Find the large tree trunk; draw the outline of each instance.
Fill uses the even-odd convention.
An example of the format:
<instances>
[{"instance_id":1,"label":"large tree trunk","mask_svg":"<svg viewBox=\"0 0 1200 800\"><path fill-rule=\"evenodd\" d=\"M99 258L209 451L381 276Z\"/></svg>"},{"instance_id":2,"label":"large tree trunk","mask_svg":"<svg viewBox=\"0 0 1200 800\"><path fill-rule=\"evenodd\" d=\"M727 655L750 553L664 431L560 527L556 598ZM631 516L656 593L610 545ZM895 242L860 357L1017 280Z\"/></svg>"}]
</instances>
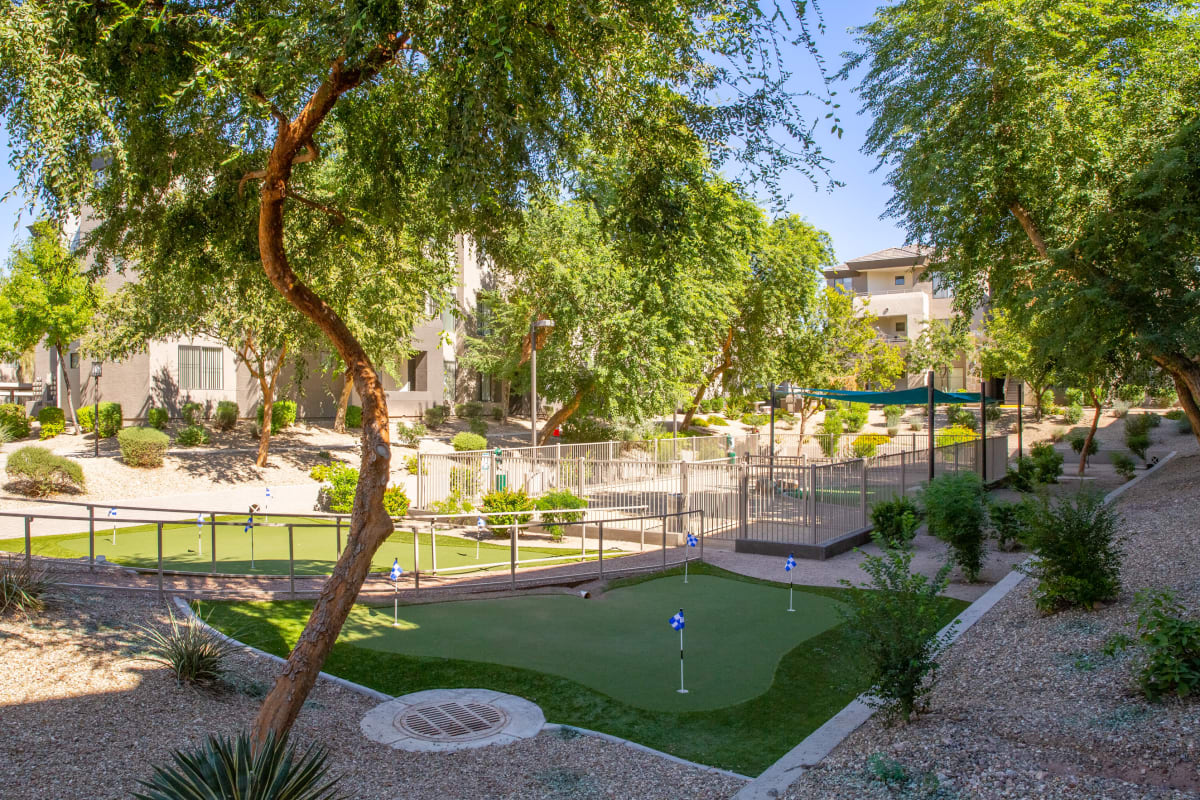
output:
<instances>
[{"instance_id":1,"label":"large tree trunk","mask_svg":"<svg viewBox=\"0 0 1200 800\"><path fill-rule=\"evenodd\" d=\"M78 421L71 394L71 386L67 373L67 363L63 361L63 356L61 344L56 342L55 346L58 356L60 373L64 382L66 400L72 424L77 433L79 430ZM99 438L99 419L93 421L95 434Z\"/></svg>"},{"instance_id":2,"label":"large tree trunk","mask_svg":"<svg viewBox=\"0 0 1200 800\"><path fill-rule=\"evenodd\" d=\"M540 434L538 442L539 446L546 444L553 434L553 430L567 420L577 411L586 392L591 390L592 384L588 384L577 392L568 403L559 408L547 421Z\"/></svg>"},{"instance_id":3,"label":"large tree trunk","mask_svg":"<svg viewBox=\"0 0 1200 800\"><path fill-rule=\"evenodd\" d=\"M1193 360L1182 356L1167 357L1155 355L1152 359L1171 376L1175 384L1180 403L1191 425L1193 433L1200 443L1200 365Z\"/></svg>"},{"instance_id":4,"label":"large tree trunk","mask_svg":"<svg viewBox=\"0 0 1200 800\"><path fill-rule=\"evenodd\" d=\"M1090 449L1095 437L1102 411L1102 404L1098 393L1094 388L1089 392L1094 410L1094 414L1092 422L1081 452L1081 457L1078 472L1079 477L1084 475L1089 456Z\"/></svg>"},{"instance_id":5,"label":"large tree trunk","mask_svg":"<svg viewBox=\"0 0 1200 800\"><path fill-rule=\"evenodd\" d=\"M340 433L346 433L346 417L347 411L353 390L353 376L348 369L345 374L343 386L340 395L333 428L334 431Z\"/></svg>"},{"instance_id":6,"label":"large tree trunk","mask_svg":"<svg viewBox=\"0 0 1200 800\"><path fill-rule=\"evenodd\" d=\"M366 56L363 66L346 69L341 59L335 60L328 75L293 121L273 109L279 128L261 180L258 238L263 269L277 290L323 332L346 364L362 402L361 463L346 546L321 590L307 624L260 709L252 731L253 740L260 745L271 732L283 736L294 723L369 573L373 556L394 527L382 503L390 472L389 417L382 379L360 343L335 311L294 274L284 247L284 211L288 183L295 161L316 158L313 134L340 96L380 72L407 43L408 34L393 37ZM297 154L307 149L307 158Z\"/></svg>"},{"instance_id":7,"label":"large tree trunk","mask_svg":"<svg viewBox=\"0 0 1200 800\"><path fill-rule=\"evenodd\" d=\"M731 365L731 353L734 330L731 325L722 347L722 360L708 375L706 379L698 388L691 405L686 412L681 425L681 429L685 430L689 427L707 388L725 372Z\"/></svg>"}]
</instances>

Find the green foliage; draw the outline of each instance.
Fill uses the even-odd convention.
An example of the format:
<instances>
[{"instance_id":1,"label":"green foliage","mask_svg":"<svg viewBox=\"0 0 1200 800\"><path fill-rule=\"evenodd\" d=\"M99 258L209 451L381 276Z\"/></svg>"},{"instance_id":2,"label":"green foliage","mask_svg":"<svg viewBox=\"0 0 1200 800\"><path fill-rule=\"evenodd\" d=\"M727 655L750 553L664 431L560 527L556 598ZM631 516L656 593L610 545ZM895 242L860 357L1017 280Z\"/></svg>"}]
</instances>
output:
<instances>
[{"instance_id":1,"label":"green foliage","mask_svg":"<svg viewBox=\"0 0 1200 800\"><path fill-rule=\"evenodd\" d=\"M1033 492L1039 484L1036 465L1032 457L1028 456L1021 456L1016 459L1015 464L1007 466L1007 475L1010 487L1019 492L1024 493Z\"/></svg>"},{"instance_id":2,"label":"green foliage","mask_svg":"<svg viewBox=\"0 0 1200 800\"><path fill-rule=\"evenodd\" d=\"M452 491L446 499L439 501L435 501L430 504L430 508L435 514L451 516L456 516L468 513L474 511L475 507L472 503L464 499L458 491Z\"/></svg>"},{"instance_id":3,"label":"green foliage","mask_svg":"<svg viewBox=\"0 0 1200 800\"><path fill-rule=\"evenodd\" d=\"M1085 401L1084 391L1076 388L1069 388L1064 391L1064 401L1069 406L1076 405L1082 407Z\"/></svg>"},{"instance_id":4,"label":"green foliage","mask_svg":"<svg viewBox=\"0 0 1200 800\"><path fill-rule=\"evenodd\" d=\"M883 410L888 428L898 427L905 412L905 407L897 405L886 405Z\"/></svg>"},{"instance_id":5,"label":"green foliage","mask_svg":"<svg viewBox=\"0 0 1200 800\"><path fill-rule=\"evenodd\" d=\"M166 428L169 418L169 413L166 408L152 407L147 410L147 425L160 431Z\"/></svg>"},{"instance_id":6,"label":"green foliage","mask_svg":"<svg viewBox=\"0 0 1200 800\"><path fill-rule=\"evenodd\" d=\"M282 429L295 423L297 416L297 405L295 401L283 400L274 400L272 404L272 410L270 431L271 435L275 435ZM258 427L262 428L264 412L261 402L256 408L256 420Z\"/></svg>"},{"instance_id":7,"label":"green foliage","mask_svg":"<svg viewBox=\"0 0 1200 800\"><path fill-rule=\"evenodd\" d=\"M888 501L876 502L871 511L871 519L875 537L879 537L887 546L893 548L908 547L915 536L922 517L920 508L908 497L900 496Z\"/></svg>"},{"instance_id":8,"label":"green foliage","mask_svg":"<svg viewBox=\"0 0 1200 800\"><path fill-rule=\"evenodd\" d=\"M55 454L43 447L28 445L14 451L8 455L5 470L8 476L16 484L15 489L20 494L37 497L59 492L82 491L85 482L82 467L78 462Z\"/></svg>"},{"instance_id":9,"label":"green foliage","mask_svg":"<svg viewBox=\"0 0 1200 800\"><path fill-rule=\"evenodd\" d=\"M476 495L480 492L482 478L479 468L475 466L451 467L449 479L451 494L468 498Z\"/></svg>"},{"instance_id":10,"label":"green foliage","mask_svg":"<svg viewBox=\"0 0 1200 800\"><path fill-rule=\"evenodd\" d=\"M852 591L847 599L846 624L852 641L858 647L866 664L873 698L886 712L906 721L918 710L934 686L939 657L946 647L946 641L938 637L942 617L940 594L948 585L949 564L945 565L931 578L911 569L913 551L888 547L881 537L875 539L884 551L881 556L865 555L860 567L870 576L870 582Z\"/></svg>"},{"instance_id":11,"label":"green foliage","mask_svg":"<svg viewBox=\"0 0 1200 800\"><path fill-rule=\"evenodd\" d=\"M985 412L985 417L988 422L997 422L1002 418L1003 412L998 403L988 403Z\"/></svg>"},{"instance_id":12,"label":"green foliage","mask_svg":"<svg viewBox=\"0 0 1200 800\"><path fill-rule=\"evenodd\" d=\"M397 440L410 447L417 447L422 437L426 435L428 431L423 423L419 422L409 425L399 420L396 424L396 432Z\"/></svg>"},{"instance_id":13,"label":"green foliage","mask_svg":"<svg viewBox=\"0 0 1200 800\"><path fill-rule=\"evenodd\" d=\"M1183 409L1179 408L1171 409L1165 413L1165 417L1170 420L1176 421L1186 419L1186 414Z\"/></svg>"},{"instance_id":14,"label":"green foliage","mask_svg":"<svg viewBox=\"0 0 1200 800\"><path fill-rule=\"evenodd\" d=\"M54 437L63 433L65 428L65 419L64 412L56 407L46 407L39 411L37 417L40 424L39 438L43 440ZM4 424L0 420L0 425Z\"/></svg>"},{"instance_id":15,"label":"green foliage","mask_svg":"<svg viewBox=\"0 0 1200 800\"><path fill-rule=\"evenodd\" d=\"M844 411L844 415L846 430L851 433L860 431L867 422L869 417L870 405L863 403L848 403Z\"/></svg>"},{"instance_id":16,"label":"green foliage","mask_svg":"<svg viewBox=\"0 0 1200 800\"><path fill-rule=\"evenodd\" d=\"M1127 418L1132 406L1131 404L1119 400L1113 403L1112 410L1115 417L1120 418Z\"/></svg>"},{"instance_id":17,"label":"green foliage","mask_svg":"<svg viewBox=\"0 0 1200 800\"><path fill-rule=\"evenodd\" d=\"M42 609L44 605L44 596L53 584L44 568L31 566L27 568L23 562L13 558L0 559L0 617L12 611L24 614Z\"/></svg>"},{"instance_id":18,"label":"green foliage","mask_svg":"<svg viewBox=\"0 0 1200 800\"><path fill-rule=\"evenodd\" d=\"M1114 451L1110 454L1110 458L1115 470L1125 481L1129 481L1134 477L1136 470L1135 462L1128 456L1123 453Z\"/></svg>"},{"instance_id":19,"label":"green foliage","mask_svg":"<svg viewBox=\"0 0 1200 800\"><path fill-rule=\"evenodd\" d=\"M477 401L470 401L455 405L455 415L461 418L476 418L482 416L484 409L483 404Z\"/></svg>"},{"instance_id":20,"label":"green foliage","mask_svg":"<svg viewBox=\"0 0 1200 800\"><path fill-rule=\"evenodd\" d=\"M1146 461L1146 454L1151 444L1151 440L1148 433L1131 433L1126 430L1125 439L1125 443L1128 449L1143 461Z\"/></svg>"},{"instance_id":21,"label":"green foliage","mask_svg":"<svg viewBox=\"0 0 1200 800\"><path fill-rule=\"evenodd\" d=\"M1200 620L1186 617L1184 608L1172 591L1160 590L1141 590L1134 599L1138 613L1137 631L1145 652L1145 659L1137 679L1147 699L1156 700L1171 693L1185 699L1200 691Z\"/></svg>"},{"instance_id":22,"label":"green foliage","mask_svg":"<svg viewBox=\"0 0 1200 800\"><path fill-rule=\"evenodd\" d=\"M1069 442L1072 449L1076 454L1081 454L1085 446L1088 448L1088 456L1095 455L1098 451L1098 443L1095 436L1089 438L1088 434L1079 430L1070 435Z\"/></svg>"},{"instance_id":23,"label":"green foliage","mask_svg":"<svg viewBox=\"0 0 1200 800\"><path fill-rule=\"evenodd\" d=\"M837 454L841 437L840 433L829 432L825 427L826 423L821 424L822 431L816 437L823 454L827 458L832 458ZM840 420L838 426L840 428Z\"/></svg>"},{"instance_id":24,"label":"green foliage","mask_svg":"<svg viewBox=\"0 0 1200 800\"><path fill-rule=\"evenodd\" d=\"M440 427L445 421L450 414L446 406L438 405L430 407L424 411L423 417L424 423L428 428L432 429Z\"/></svg>"},{"instance_id":25,"label":"green foliage","mask_svg":"<svg viewBox=\"0 0 1200 800\"><path fill-rule=\"evenodd\" d=\"M383 499L383 503L386 513L393 518L398 518L406 516L410 505L410 501L403 487L397 486L390 486L385 489Z\"/></svg>"},{"instance_id":26,"label":"green foliage","mask_svg":"<svg viewBox=\"0 0 1200 800\"><path fill-rule=\"evenodd\" d=\"M358 469L340 462L328 465L319 465L310 470L310 476L324 483L318 491L317 505L321 510L334 513L348 513L352 511L359 475Z\"/></svg>"},{"instance_id":27,"label":"green foliage","mask_svg":"<svg viewBox=\"0 0 1200 800\"><path fill-rule=\"evenodd\" d=\"M200 425L204 421L205 411L205 406L197 402L188 401L184 403L181 408L181 418L185 425L190 426Z\"/></svg>"},{"instance_id":28,"label":"green foliage","mask_svg":"<svg viewBox=\"0 0 1200 800\"><path fill-rule=\"evenodd\" d=\"M723 396L711 396L703 399L700 404L700 410L708 414L720 412L724 410L725 400Z\"/></svg>"},{"instance_id":29,"label":"green foliage","mask_svg":"<svg viewBox=\"0 0 1200 800\"><path fill-rule=\"evenodd\" d=\"M195 424L186 426L179 431L176 436L176 441L180 446L189 447L203 445L209 443L209 436L206 430L202 425Z\"/></svg>"},{"instance_id":30,"label":"green foliage","mask_svg":"<svg viewBox=\"0 0 1200 800\"><path fill-rule=\"evenodd\" d=\"M131 427L120 430L117 437L123 460L127 465L137 467L158 467L162 465L164 456L169 446L170 440L166 434L154 428L142 427Z\"/></svg>"},{"instance_id":31,"label":"green foliage","mask_svg":"<svg viewBox=\"0 0 1200 800\"><path fill-rule=\"evenodd\" d=\"M1146 398L1148 390L1146 386L1126 383L1123 383L1117 387L1116 394L1118 399L1135 407L1141 405Z\"/></svg>"},{"instance_id":32,"label":"green foliage","mask_svg":"<svg viewBox=\"0 0 1200 800\"><path fill-rule=\"evenodd\" d=\"M18 404L0 404L0 428L3 428L12 440L26 438L30 430L30 424L25 412L24 407Z\"/></svg>"},{"instance_id":33,"label":"green foliage","mask_svg":"<svg viewBox=\"0 0 1200 800\"><path fill-rule=\"evenodd\" d=\"M218 402L214 416L214 422L217 428L222 431L231 431L236 427L239 415L239 410L236 401L223 400Z\"/></svg>"},{"instance_id":34,"label":"green foliage","mask_svg":"<svg viewBox=\"0 0 1200 800\"><path fill-rule=\"evenodd\" d=\"M138 638L145 653L143 659L163 664L172 669L178 682L189 684L218 681L226 673L226 663L235 650L234 644L191 615L181 620L170 610L166 630L148 626L140 627Z\"/></svg>"},{"instance_id":35,"label":"green foliage","mask_svg":"<svg viewBox=\"0 0 1200 800\"><path fill-rule=\"evenodd\" d=\"M952 427L963 428L973 432L978 430L978 423L975 415L970 408L962 405L952 405L947 410L947 418L950 422Z\"/></svg>"},{"instance_id":36,"label":"green foliage","mask_svg":"<svg viewBox=\"0 0 1200 800\"><path fill-rule=\"evenodd\" d=\"M1036 482L1041 483L1058 483L1058 477L1063 473L1063 456L1057 452L1050 442L1039 442L1031 447L1031 457L1036 468Z\"/></svg>"},{"instance_id":37,"label":"green foliage","mask_svg":"<svg viewBox=\"0 0 1200 800\"><path fill-rule=\"evenodd\" d=\"M986 516L983 486L978 475L970 471L938 476L926 485L921 494L921 501L930 534L946 542L952 549L955 563L961 568L967 581L975 582L983 565L984 527Z\"/></svg>"},{"instance_id":38,"label":"green foliage","mask_svg":"<svg viewBox=\"0 0 1200 800\"><path fill-rule=\"evenodd\" d=\"M1079 424L1083 417L1084 411L1081 405L1073 403L1064 410L1064 421L1071 425Z\"/></svg>"},{"instance_id":39,"label":"green foliage","mask_svg":"<svg viewBox=\"0 0 1200 800\"><path fill-rule=\"evenodd\" d=\"M732 418L739 417L754 405L752 400L744 395L738 394L732 394L724 398L724 407L726 415Z\"/></svg>"},{"instance_id":40,"label":"green foliage","mask_svg":"<svg viewBox=\"0 0 1200 800\"><path fill-rule=\"evenodd\" d=\"M978 434L974 430L958 425L952 425L950 427L937 431L935 437L935 446L940 447L954 445L960 443L973 441L979 438Z\"/></svg>"},{"instance_id":41,"label":"green foliage","mask_svg":"<svg viewBox=\"0 0 1200 800\"><path fill-rule=\"evenodd\" d=\"M1132 435L1147 434L1154 425L1151 418L1156 418L1157 415L1148 414L1127 415L1124 419L1124 429L1126 436Z\"/></svg>"},{"instance_id":42,"label":"green foliage","mask_svg":"<svg viewBox=\"0 0 1200 800\"><path fill-rule=\"evenodd\" d=\"M588 504L586 499L579 497L569 490L559 490L546 494L536 500L536 508L542 512L540 517L546 528L556 542L562 539L563 533L562 525L578 522L584 518L584 511L555 511L559 509L585 509Z\"/></svg>"},{"instance_id":43,"label":"green foliage","mask_svg":"<svg viewBox=\"0 0 1200 800\"><path fill-rule=\"evenodd\" d=\"M513 513L503 513L485 518L488 525L496 536L509 536L508 527L514 524L523 525L531 521L532 515L527 513L514 513L533 511L536 506L534 499L527 496L524 490L504 489L488 492L483 496L481 508L485 512L515 512Z\"/></svg>"},{"instance_id":44,"label":"green foliage","mask_svg":"<svg viewBox=\"0 0 1200 800\"><path fill-rule=\"evenodd\" d=\"M486 445L486 435L489 429L488 423L480 416L473 416L469 418L469 428L471 433L481 437L485 437L485 447Z\"/></svg>"},{"instance_id":45,"label":"green foliage","mask_svg":"<svg viewBox=\"0 0 1200 800\"><path fill-rule=\"evenodd\" d=\"M103 402L99 404L100 420L100 438L110 438L116 435L123 425L123 412L120 404L112 402ZM94 423L94 406L88 405L77 410L77 416L82 432L93 432L95 428Z\"/></svg>"},{"instance_id":46,"label":"green foliage","mask_svg":"<svg viewBox=\"0 0 1200 800\"><path fill-rule=\"evenodd\" d=\"M410 474L417 475L420 467L420 461L419 456L414 454L415 455L408 455L404 457L404 463L406 471ZM424 474L428 474L428 470L426 469Z\"/></svg>"},{"instance_id":47,"label":"green foliage","mask_svg":"<svg viewBox=\"0 0 1200 800\"><path fill-rule=\"evenodd\" d=\"M345 417L345 424L348 429L357 429L362 427L362 406L352 405L347 406Z\"/></svg>"},{"instance_id":48,"label":"green foliage","mask_svg":"<svg viewBox=\"0 0 1200 800\"><path fill-rule=\"evenodd\" d=\"M880 445L887 444L890 440L889 436L873 433L868 433L857 436L851 443L852 452L856 458L866 458L874 456L877 450Z\"/></svg>"},{"instance_id":49,"label":"green foliage","mask_svg":"<svg viewBox=\"0 0 1200 800\"><path fill-rule=\"evenodd\" d=\"M1118 518L1114 510L1105 504L1100 492L1082 491L1052 502L1045 500L1035 516L1028 538L1030 546L1038 558L1029 571L1039 580L1033 594L1038 608L1048 612L1070 607L1091 608L1099 602L1114 599L1120 590L1121 541L1117 533Z\"/></svg>"},{"instance_id":50,"label":"green foliage","mask_svg":"<svg viewBox=\"0 0 1200 800\"><path fill-rule=\"evenodd\" d=\"M1185 416L1177 421L1177 432L1180 434L1192 434L1196 432L1190 419Z\"/></svg>"},{"instance_id":51,"label":"green foliage","mask_svg":"<svg viewBox=\"0 0 1200 800\"><path fill-rule=\"evenodd\" d=\"M476 433L468 432L461 432L452 437L451 444L456 452L486 450L488 445L485 437Z\"/></svg>"},{"instance_id":52,"label":"green foliage","mask_svg":"<svg viewBox=\"0 0 1200 800\"><path fill-rule=\"evenodd\" d=\"M821 431L828 434L842 434L844 426L841 410L838 406L830 405L826 407L824 418L821 424Z\"/></svg>"},{"instance_id":53,"label":"green foliage","mask_svg":"<svg viewBox=\"0 0 1200 800\"><path fill-rule=\"evenodd\" d=\"M1019 501L1009 502L998 500L991 500L988 504L988 515L992 534L1001 550L1012 550L1017 546L1026 542L1037 507L1027 498Z\"/></svg>"},{"instance_id":54,"label":"green foliage","mask_svg":"<svg viewBox=\"0 0 1200 800\"><path fill-rule=\"evenodd\" d=\"M942 385L948 385L951 371L955 362L964 357L970 358L976 351L976 344L972 333L960 318L950 321L937 319L930 320L918 337L910 342L906 356L910 372L923 372L932 370L942 378Z\"/></svg>"},{"instance_id":55,"label":"green foliage","mask_svg":"<svg viewBox=\"0 0 1200 800\"><path fill-rule=\"evenodd\" d=\"M770 419L768 414L756 413L746 413L740 418L741 424L752 427L761 427L769 424Z\"/></svg>"},{"instance_id":56,"label":"green foliage","mask_svg":"<svg viewBox=\"0 0 1200 800\"><path fill-rule=\"evenodd\" d=\"M174 751L172 765L154 767L154 777L141 783L144 789L133 796L138 800L292 800L338 800L341 796L336 792L337 779L329 776L326 752L313 746L301 753L272 731L262 743L254 744L246 732L236 738L210 737L205 744L191 752Z\"/></svg>"}]
</instances>

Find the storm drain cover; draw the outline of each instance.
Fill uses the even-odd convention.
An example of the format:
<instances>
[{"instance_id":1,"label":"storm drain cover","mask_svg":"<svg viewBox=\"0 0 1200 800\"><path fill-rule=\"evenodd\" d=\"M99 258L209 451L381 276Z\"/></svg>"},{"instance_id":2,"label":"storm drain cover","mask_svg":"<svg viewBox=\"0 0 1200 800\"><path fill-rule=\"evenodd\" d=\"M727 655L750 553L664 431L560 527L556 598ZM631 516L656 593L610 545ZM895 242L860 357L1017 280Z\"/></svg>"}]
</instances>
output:
<instances>
[{"instance_id":1,"label":"storm drain cover","mask_svg":"<svg viewBox=\"0 0 1200 800\"><path fill-rule=\"evenodd\" d=\"M366 714L360 725L366 738L400 749L419 751L445 751L508 743L537 735L545 723L544 715L537 705L520 697L483 689L455 689L451 690L428 690L399 697L380 704Z\"/></svg>"}]
</instances>

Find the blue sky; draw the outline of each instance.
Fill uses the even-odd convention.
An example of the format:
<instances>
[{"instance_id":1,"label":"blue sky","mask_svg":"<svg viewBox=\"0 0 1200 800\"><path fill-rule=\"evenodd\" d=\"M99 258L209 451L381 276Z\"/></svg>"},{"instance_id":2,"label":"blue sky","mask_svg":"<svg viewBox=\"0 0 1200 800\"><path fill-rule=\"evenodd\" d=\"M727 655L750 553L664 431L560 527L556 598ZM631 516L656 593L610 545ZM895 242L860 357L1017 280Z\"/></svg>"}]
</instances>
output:
<instances>
[{"instance_id":1,"label":"blue sky","mask_svg":"<svg viewBox=\"0 0 1200 800\"><path fill-rule=\"evenodd\" d=\"M840 84L836 88L843 107L839 111L845 132L841 140L829 134L827 124L819 131L821 147L832 160L831 176L845 185L831 191L814 186L802 175L784 176L783 189L791 197L786 210L800 215L819 228L831 233L838 259L843 260L904 243L903 233L892 221L879 219L891 194L884 185L882 173L871 173L875 160L859 152L870 120L857 114L857 99L850 91L850 84ZM878 3L874 0L827 0L821 5L827 31L819 35L818 44L831 69L835 70L841 64L841 53L852 48L853 40L847 29L869 21ZM14 229L23 203L19 198L0 203L0 265L5 262L13 242L24 238L26 225L31 221L28 214L21 215L19 227ZM807 52L797 51L791 60L795 87L817 86L816 70ZM3 162L0 166L0 195L14 187L15 177L8 163L7 133L0 131L0 147L3 151ZM813 113L823 115L825 110L813 103Z\"/></svg>"}]
</instances>

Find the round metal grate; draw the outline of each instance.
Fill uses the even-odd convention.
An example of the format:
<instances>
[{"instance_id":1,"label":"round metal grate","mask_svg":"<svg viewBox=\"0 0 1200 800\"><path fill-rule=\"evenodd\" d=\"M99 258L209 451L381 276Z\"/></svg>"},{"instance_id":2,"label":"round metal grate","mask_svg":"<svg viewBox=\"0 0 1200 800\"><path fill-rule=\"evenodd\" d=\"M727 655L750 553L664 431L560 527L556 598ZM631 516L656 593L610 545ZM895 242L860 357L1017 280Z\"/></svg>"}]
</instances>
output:
<instances>
[{"instance_id":1,"label":"round metal grate","mask_svg":"<svg viewBox=\"0 0 1200 800\"><path fill-rule=\"evenodd\" d=\"M428 741L447 742L461 742L490 736L506 726L509 721L508 714L493 705L476 702L456 702L452 701L408 707L394 718L394 727L408 734Z\"/></svg>"}]
</instances>

